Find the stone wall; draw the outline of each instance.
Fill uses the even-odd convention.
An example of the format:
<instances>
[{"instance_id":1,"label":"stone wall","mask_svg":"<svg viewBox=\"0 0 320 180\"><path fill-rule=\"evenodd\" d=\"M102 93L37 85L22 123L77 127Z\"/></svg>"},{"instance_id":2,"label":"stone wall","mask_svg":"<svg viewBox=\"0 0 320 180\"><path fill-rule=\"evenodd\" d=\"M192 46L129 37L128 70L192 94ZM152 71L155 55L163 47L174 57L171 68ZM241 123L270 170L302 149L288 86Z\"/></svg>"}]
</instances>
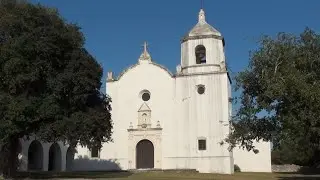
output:
<instances>
[{"instance_id":1,"label":"stone wall","mask_svg":"<svg viewBox=\"0 0 320 180\"><path fill-rule=\"evenodd\" d=\"M293 165L272 165L272 172L298 172L302 167L303 166Z\"/></svg>"}]
</instances>

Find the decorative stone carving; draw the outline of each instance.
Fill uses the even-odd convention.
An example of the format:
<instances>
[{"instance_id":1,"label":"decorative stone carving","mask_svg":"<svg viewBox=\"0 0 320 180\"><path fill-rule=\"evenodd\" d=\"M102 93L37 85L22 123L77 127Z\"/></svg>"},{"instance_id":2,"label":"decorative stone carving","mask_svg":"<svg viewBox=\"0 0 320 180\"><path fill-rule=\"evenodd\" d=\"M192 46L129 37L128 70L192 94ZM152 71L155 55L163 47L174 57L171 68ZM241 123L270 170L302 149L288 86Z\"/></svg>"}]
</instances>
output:
<instances>
[{"instance_id":1,"label":"decorative stone carving","mask_svg":"<svg viewBox=\"0 0 320 180\"><path fill-rule=\"evenodd\" d=\"M156 138L156 140L159 144L161 141L161 135L157 135Z\"/></svg>"},{"instance_id":2,"label":"decorative stone carving","mask_svg":"<svg viewBox=\"0 0 320 180\"><path fill-rule=\"evenodd\" d=\"M128 144L128 150L129 154L128 159L129 162L128 167L130 169L136 169L136 148L138 143L143 140L147 140L151 141L154 147L154 168L157 169L161 169L162 167L161 159L162 157L162 146L161 142L162 134L162 129L160 128L148 128L142 129L134 129L130 131L129 136L132 136L132 139L129 139ZM158 122L160 125L159 121Z\"/></svg>"},{"instance_id":3,"label":"decorative stone carving","mask_svg":"<svg viewBox=\"0 0 320 180\"><path fill-rule=\"evenodd\" d=\"M133 129L133 125L131 121L130 124L129 129Z\"/></svg>"},{"instance_id":4,"label":"decorative stone carving","mask_svg":"<svg viewBox=\"0 0 320 180\"><path fill-rule=\"evenodd\" d=\"M157 128L161 128L160 123L160 121L157 121L157 127L156 125Z\"/></svg>"},{"instance_id":5,"label":"decorative stone carving","mask_svg":"<svg viewBox=\"0 0 320 180\"><path fill-rule=\"evenodd\" d=\"M138 111L138 128L151 128L151 110L149 106L148 106L145 102L140 108Z\"/></svg>"}]
</instances>

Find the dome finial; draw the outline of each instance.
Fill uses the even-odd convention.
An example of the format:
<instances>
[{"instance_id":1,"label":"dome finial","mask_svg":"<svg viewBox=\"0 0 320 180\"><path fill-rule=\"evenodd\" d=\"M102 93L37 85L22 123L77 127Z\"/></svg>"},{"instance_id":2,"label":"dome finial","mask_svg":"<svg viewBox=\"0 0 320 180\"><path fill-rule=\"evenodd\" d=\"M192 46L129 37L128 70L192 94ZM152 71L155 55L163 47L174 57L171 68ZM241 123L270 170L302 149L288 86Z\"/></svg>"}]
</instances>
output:
<instances>
[{"instance_id":1,"label":"dome finial","mask_svg":"<svg viewBox=\"0 0 320 180\"><path fill-rule=\"evenodd\" d=\"M203 6L200 10L198 18L198 23L183 37L182 42L196 38L196 39L203 38L199 36L213 36L211 35L222 37L221 33L209 24L207 23L205 15L205 10L204 12ZM203 4L203 0L201 1Z\"/></svg>"},{"instance_id":2,"label":"dome finial","mask_svg":"<svg viewBox=\"0 0 320 180\"><path fill-rule=\"evenodd\" d=\"M147 51L147 47L148 45L146 41L145 40L143 47L144 45L144 54L149 53Z\"/></svg>"},{"instance_id":3,"label":"dome finial","mask_svg":"<svg viewBox=\"0 0 320 180\"><path fill-rule=\"evenodd\" d=\"M203 8L201 8L199 14L199 21L198 19L199 23L206 23L205 14L205 10L204 12Z\"/></svg>"}]
</instances>

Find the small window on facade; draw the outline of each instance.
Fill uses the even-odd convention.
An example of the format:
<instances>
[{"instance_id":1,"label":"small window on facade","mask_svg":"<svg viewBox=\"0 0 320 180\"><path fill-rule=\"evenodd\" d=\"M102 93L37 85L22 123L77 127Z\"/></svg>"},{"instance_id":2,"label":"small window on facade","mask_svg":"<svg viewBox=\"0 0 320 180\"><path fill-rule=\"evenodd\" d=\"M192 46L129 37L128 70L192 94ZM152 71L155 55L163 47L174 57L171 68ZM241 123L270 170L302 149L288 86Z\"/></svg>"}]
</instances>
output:
<instances>
[{"instance_id":1,"label":"small window on facade","mask_svg":"<svg viewBox=\"0 0 320 180\"><path fill-rule=\"evenodd\" d=\"M99 148L95 147L92 147L91 152L91 157L94 158L99 158Z\"/></svg>"},{"instance_id":2,"label":"small window on facade","mask_svg":"<svg viewBox=\"0 0 320 180\"><path fill-rule=\"evenodd\" d=\"M206 140L204 139L200 139L202 140L198 140L198 149L202 151L205 150L206 150Z\"/></svg>"},{"instance_id":3,"label":"small window on facade","mask_svg":"<svg viewBox=\"0 0 320 180\"><path fill-rule=\"evenodd\" d=\"M203 45L199 45L195 48L196 64L205 64L206 62L206 49Z\"/></svg>"},{"instance_id":4,"label":"small window on facade","mask_svg":"<svg viewBox=\"0 0 320 180\"><path fill-rule=\"evenodd\" d=\"M150 92L148 90L144 90L139 93L141 94L139 94L141 99L146 102L147 101L149 101L151 96Z\"/></svg>"},{"instance_id":5,"label":"small window on facade","mask_svg":"<svg viewBox=\"0 0 320 180\"><path fill-rule=\"evenodd\" d=\"M198 85L197 88L198 95L199 94L201 95L205 93L205 86L203 85Z\"/></svg>"},{"instance_id":6,"label":"small window on facade","mask_svg":"<svg viewBox=\"0 0 320 180\"><path fill-rule=\"evenodd\" d=\"M150 99L150 94L148 93L143 93L142 97L143 101L149 101Z\"/></svg>"}]
</instances>

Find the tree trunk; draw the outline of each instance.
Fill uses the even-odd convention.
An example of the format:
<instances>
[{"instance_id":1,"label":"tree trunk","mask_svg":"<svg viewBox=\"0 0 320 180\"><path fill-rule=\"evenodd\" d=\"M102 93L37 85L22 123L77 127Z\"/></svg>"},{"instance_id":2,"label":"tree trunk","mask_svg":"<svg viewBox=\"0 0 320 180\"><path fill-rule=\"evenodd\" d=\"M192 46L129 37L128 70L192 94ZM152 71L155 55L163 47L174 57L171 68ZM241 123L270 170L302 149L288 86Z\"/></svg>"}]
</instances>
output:
<instances>
[{"instance_id":1,"label":"tree trunk","mask_svg":"<svg viewBox=\"0 0 320 180\"><path fill-rule=\"evenodd\" d=\"M3 176L7 179L15 176L19 165L19 161L18 156L20 152L21 149L19 141L19 138L16 138L14 137L9 139L9 142L8 142L2 146L0 154L0 159L1 169Z\"/></svg>"}]
</instances>

